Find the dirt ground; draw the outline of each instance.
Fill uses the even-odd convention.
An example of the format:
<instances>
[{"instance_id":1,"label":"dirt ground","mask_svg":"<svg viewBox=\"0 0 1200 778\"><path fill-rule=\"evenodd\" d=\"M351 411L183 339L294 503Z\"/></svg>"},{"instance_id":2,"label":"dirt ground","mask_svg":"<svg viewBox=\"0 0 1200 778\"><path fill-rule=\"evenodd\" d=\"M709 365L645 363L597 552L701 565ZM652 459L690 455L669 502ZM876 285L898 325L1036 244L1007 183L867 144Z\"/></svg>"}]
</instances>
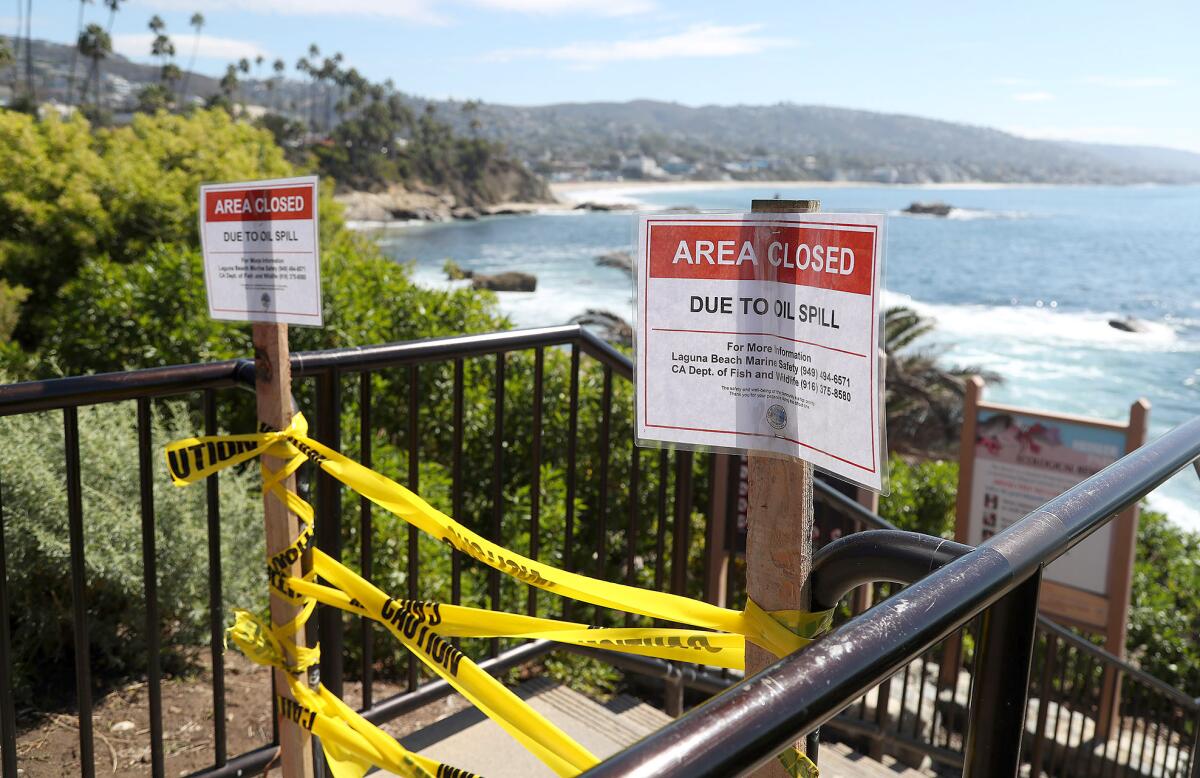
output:
<instances>
[{"instance_id":1,"label":"dirt ground","mask_svg":"<svg viewBox=\"0 0 1200 778\"><path fill-rule=\"evenodd\" d=\"M211 671L207 650L196 658L202 670L186 679L164 679L162 683L163 737L166 776L182 776L214 764L214 748ZM119 688L94 700L93 719L96 776L140 776L150 774L150 743L148 685L142 681ZM225 653L225 679L227 756L232 757L271 742L270 672L232 650ZM54 778L80 774L78 715L73 713L23 714L17 739L18 771L23 778ZM468 704L455 694L383 726L385 730L398 738L462 709ZM360 684L346 682L344 700L356 708L362 700ZM382 700L401 691L397 685L376 682L373 699Z\"/></svg>"}]
</instances>

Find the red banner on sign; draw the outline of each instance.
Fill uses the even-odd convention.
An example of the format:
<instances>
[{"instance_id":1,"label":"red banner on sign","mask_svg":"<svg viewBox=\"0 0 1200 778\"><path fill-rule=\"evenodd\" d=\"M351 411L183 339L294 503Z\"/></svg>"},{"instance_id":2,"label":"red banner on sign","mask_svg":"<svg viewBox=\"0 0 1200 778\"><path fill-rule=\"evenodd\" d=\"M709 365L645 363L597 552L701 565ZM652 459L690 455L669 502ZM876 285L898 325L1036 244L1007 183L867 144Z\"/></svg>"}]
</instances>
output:
<instances>
[{"instance_id":1,"label":"red banner on sign","mask_svg":"<svg viewBox=\"0 0 1200 778\"><path fill-rule=\"evenodd\" d=\"M652 219L648 226L649 276L655 278L775 281L865 295L872 293L875 236L873 229L842 229L831 225L809 226L772 222L751 222L739 224L656 224Z\"/></svg>"},{"instance_id":2,"label":"red banner on sign","mask_svg":"<svg viewBox=\"0 0 1200 778\"><path fill-rule=\"evenodd\" d=\"M205 204L206 220L210 222L264 221L313 218L313 186L303 185L299 186L264 189L249 189L206 192Z\"/></svg>"}]
</instances>

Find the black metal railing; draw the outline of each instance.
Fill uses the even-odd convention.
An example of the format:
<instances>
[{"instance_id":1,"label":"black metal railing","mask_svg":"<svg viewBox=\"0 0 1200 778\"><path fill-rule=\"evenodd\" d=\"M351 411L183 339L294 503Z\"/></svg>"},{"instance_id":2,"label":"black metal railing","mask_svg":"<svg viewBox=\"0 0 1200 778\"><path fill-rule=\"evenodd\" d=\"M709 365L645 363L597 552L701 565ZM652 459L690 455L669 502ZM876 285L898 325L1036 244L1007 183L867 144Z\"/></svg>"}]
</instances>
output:
<instances>
[{"instance_id":1,"label":"black metal railing","mask_svg":"<svg viewBox=\"0 0 1200 778\"><path fill-rule=\"evenodd\" d=\"M687 577L693 511L708 511L711 457L635 448L628 433L632 406L616 406L614 378L632 378L629 360L583 328L566 326L292 355L294 395L322 442L347 450L370 467L384 440L399 458L401 471L388 473L418 490L424 468L436 464L450 480L445 508L458 517L475 508L476 529L499 540L502 530L527 538L526 554L557 556L567 568L699 596L700 582ZM133 402L141 501L144 610L129 616L145 620L145 676L151 725L148 733L149 769L154 776L176 771L164 747L155 538L155 489L161 454L150 447L157 403L167 400L188 402L205 434L248 428L253 422L252 395L231 390L253 386L253 361L234 361L32 382L0 387L0 417L32 413L62 414L70 556L64 575L71 579L75 686L71 705L77 715L79 770L86 777L98 773L92 708L99 688L91 675L86 544L85 477L80 465L79 407ZM350 626L341 612L323 607L311 628L322 644L321 682L340 695L352 679L367 719L380 724L451 693L450 686L426 676L417 663L386 668L402 688L378 699L380 656L368 621ZM322 474L300 487L316 505L318 546L335 557L355 556L367 578L399 565L407 597L428 597L418 532L409 527L400 545L381 560L375 543L378 519L369 503L344 494L338 483ZM230 750L222 634L225 624L221 526L220 477L207 479L207 563L212 709L211 763L198 774L220 776L262 770L276 754L275 741ZM4 549L4 493L23 476L21 472L0 472L0 763L6 776L18 770L18 730L32 723L18 719L13 707L10 619ZM494 673L537 659L551 648L546 642L493 641L464 647ZM521 590L518 603L494 571L481 575L481 605L546 614L552 600ZM565 522L551 549L541 480L544 467L555 466L563 503L553 507ZM450 602L462 602L473 567L453 553L446 594ZM605 622L617 617L564 601L562 613ZM514 472L530 490L518 516L512 515ZM353 630L361 655L349 666L343 657L348 630ZM630 456L615 462L618 425ZM548 461L552 425L560 461ZM436 402L446 417L431 419ZM486 397L483 412L470 404ZM643 484L652 484L652 492L642 499ZM356 507L356 521L344 521Z\"/></svg>"},{"instance_id":2,"label":"black metal railing","mask_svg":"<svg viewBox=\"0 0 1200 778\"><path fill-rule=\"evenodd\" d=\"M1200 458L1200 417L1178 427L1055 498L1001 534L943 566L804 649L781 660L588 772L589 776L734 775L766 763L791 742L831 720L883 682L921 658L947 636L978 617L975 657L962 749L963 773L972 776L1016 776L1021 761L1031 667L1037 641L1037 598L1042 569L1177 472ZM1195 706L1185 706L1183 695L1172 695L1174 706L1152 720L1142 711L1140 754L1146 751L1147 729L1192 715L1190 738L1186 726L1176 753L1187 749L1189 774L1197 773ZM1143 761L1138 774L1171 774L1171 769L1154 771ZM1081 641L1072 643L1074 650L1088 651ZM1146 688L1148 679L1137 676L1135 682ZM1077 776L1078 763L1067 769ZM1177 756L1170 769L1182 766ZM1155 735L1154 749L1163 742Z\"/></svg>"},{"instance_id":3,"label":"black metal railing","mask_svg":"<svg viewBox=\"0 0 1200 778\"><path fill-rule=\"evenodd\" d=\"M757 702L741 687L673 724L674 734L717 733L723 755L700 774L730 774L769 757L780 744L823 723L826 735L863 743L866 750L926 755L948 766L1010 765L1013 759L981 763L982 754L1013 749L1025 730L1025 747L1014 756L1048 775L1080 775L1081 765L1098 765L1089 775L1197 775L1196 740L1200 705L1043 618L1033 622L1037 568L1104 522L1114 505L1132 503L1195 450L1200 429L1193 424L1134 454L1048 505L1013 530L902 591L895 584L874 585L874 601L891 597L803 653L769 669L792 690L771 706L773 725L754 717L753 737L733 737L712 725L743 727ZM705 565L712 568L717 543L733 550L736 462L731 457L629 448L628 460L613 456L628 440L631 409L618 399L633 371L627 358L585 330L568 326L292 355L295 394L320 439L371 466L379 455L415 490L428 466L440 466L449 484L444 504L456 518L474 512L475 528L496 538L521 522L529 556L557 554L566 568L714 600L711 568L700 581L688 574L693 512L706 514ZM59 412L63 419L74 646L81 774L95 774L87 615L83 483L79 461L78 406L135 401L138 439L151 771L156 776L171 768L164 752L157 636L152 429L156 401L180 397L192 403L206 435L254 419L251 395L228 390L253 384L253 362L235 361L0 386L0 415ZM367 719L381 724L452 693L447 684L424 676L415 662L390 667L376 650L372 624L323 607L313 628L322 642L321 681L334 692L358 691ZM408 527L399 546L377 559L377 520L368 501L354 499L323 474L300 488L315 495L318 545L331 555L354 557L368 579L400 566L405 596L427 597L418 532ZM206 482L208 588L212 710L212 759L199 775L235 775L263 769L277 752L273 740L229 756L224 679L220 478ZM6 776L16 772L18 720L13 710L3 496L20 473L0 473L0 763ZM709 695L734 681L729 675L645 658L569 649L664 682L670 711L680 709L684 685ZM827 483L816 483L820 539L892 526ZM685 772L694 764L653 738L597 769L598 775L655 769ZM557 648L547 643L489 642L468 648L492 673L515 667ZM551 605L532 588L515 596L490 572L477 593L483 604L544 614ZM560 483L561 536L551 537L543 471L553 463ZM955 673L941 673L945 637L956 630L970 635ZM471 567L452 555L446 597L461 603ZM1119 679L1122 700L1100 736L1105 676ZM980 742L980 694L989 711L1005 711L1004 727ZM617 617L564 601L562 615L604 622ZM740 575L729 552L727 603L739 607ZM820 689L810 666L813 651L830 660ZM511 515L515 480L530 493L518 516ZM1015 651L1027 669L994 673ZM346 664L344 639L357 643L358 659ZM974 682L989 675L1003 678L1003 688ZM1028 688L1028 703L1006 699ZM489 406L481 420L471 405Z\"/></svg>"}]
</instances>

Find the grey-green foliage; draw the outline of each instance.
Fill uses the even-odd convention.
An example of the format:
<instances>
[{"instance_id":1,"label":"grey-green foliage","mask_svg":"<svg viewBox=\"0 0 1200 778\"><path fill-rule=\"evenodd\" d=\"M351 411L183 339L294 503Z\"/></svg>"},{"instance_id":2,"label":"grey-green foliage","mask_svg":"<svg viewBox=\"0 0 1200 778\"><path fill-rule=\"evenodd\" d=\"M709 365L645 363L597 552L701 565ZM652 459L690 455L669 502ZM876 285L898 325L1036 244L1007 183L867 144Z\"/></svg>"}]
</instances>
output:
<instances>
[{"instance_id":1,"label":"grey-green foliage","mask_svg":"<svg viewBox=\"0 0 1200 778\"><path fill-rule=\"evenodd\" d=\"M0 474L13 646L14 684L18 699L45 698L73 686L72 607L63 414L51 412L0 418ZM129 402L82 408L78 411L90 663L93 677L111 680L139 671L147 665L140 496L135 405ZM170 485L162 455L167 441L196 434L184 402L155 404L152 457L160 626L165 669L181 670L188 660L178 647L206 643L209 635L207 508L203 485L182 489ZM260 493L256 468L223 474L220 485L223 590L226 615L230 606L255 607L265 601Z\"/></svg>"}]
</instances>

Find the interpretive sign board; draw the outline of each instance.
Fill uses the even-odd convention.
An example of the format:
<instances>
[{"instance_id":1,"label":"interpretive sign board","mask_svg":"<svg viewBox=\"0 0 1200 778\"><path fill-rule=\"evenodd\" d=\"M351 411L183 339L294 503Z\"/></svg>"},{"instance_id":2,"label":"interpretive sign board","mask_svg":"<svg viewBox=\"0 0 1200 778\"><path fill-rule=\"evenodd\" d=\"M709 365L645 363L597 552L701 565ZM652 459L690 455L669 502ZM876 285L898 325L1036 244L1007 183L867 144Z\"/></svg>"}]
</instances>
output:
<instances>
[{"instance_id":1,"label":"interpretive sign board","mask_svg":"<svg viewBox=\"0 0 1200 778\"><path fill-rule=\"evenodd\" d=\"M975 546L1012 525L1047 502L1112 463L1144 442L1146 407L1144 401L1134 404L1129 424L1015 408L981 402L979 384L972 382L968 397L961 450L956 538ZM1104 634L1125 621L1133 549L1136 539L1136 507L1104 526L1044 570L1041 609L1050 616Z\"/></svg>"},{"instance_id":2,"label":"interpretive sign board","mask_svg":"<svg viewBox=\"0 0 1200 778\"><path fill-rule=\"evenodd\" d=\"M732 214L645 215L640 218L637 262L636 390L638 442L720 450L767 452L806 460L838 476L878 491L883 487L883 441L880 409L879 320L886 223L884 215L817 213L744 213Z\"/></svg>"},{"instance_id":3,"label":"interpretive sign board","mask_svg":"<svg viewBox=\"0 0 1200 778\"><path fill-rule=\"evenodd\" d=\"M210 316L215 319L319 326L323 324L319 267L317 200L317 176L297 178L201 185L200 232Z\"/></svg>"}]
</instances>

